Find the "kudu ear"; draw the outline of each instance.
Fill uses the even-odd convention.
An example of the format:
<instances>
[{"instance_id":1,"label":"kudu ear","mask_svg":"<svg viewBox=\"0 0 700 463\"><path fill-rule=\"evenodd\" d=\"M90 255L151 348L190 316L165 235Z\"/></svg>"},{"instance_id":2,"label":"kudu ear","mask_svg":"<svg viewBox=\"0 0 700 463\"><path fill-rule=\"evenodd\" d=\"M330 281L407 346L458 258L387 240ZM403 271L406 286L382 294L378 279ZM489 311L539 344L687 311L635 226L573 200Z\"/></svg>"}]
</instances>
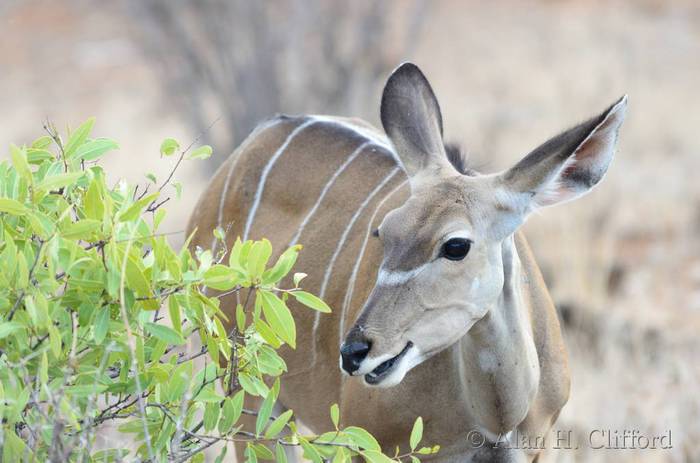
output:
<instances>
[{"instance_id":1,"label":"kudu ear","mask_svg":"<svg viewBox=\"0 0 700 463\"><path fill-rule=\"evenodd\" d=\"M539 207L552 205L574 199L586 193L599 183L607 171L613 157L620 127L625 117L628 96L624 96L601 114L556 136L534 150L513 167L500 175L505 188L515 196L523 212Z\"/></svg>"},{"instance_id":2,"label":"kudu ear","mask_svg":"<svg viewBox=\"0 0 700 463\"><path fill-rule=\"evenodd\" d=\"M444 168L452 168L447 159L442 137L442 118L438 102L429 83L418 67L411 63L404 63L393 72L386 83L382 97L380 115L384 129L394 146L408 176L413 177L420 173L436 172Z\"/></svg>"}]
</instances>

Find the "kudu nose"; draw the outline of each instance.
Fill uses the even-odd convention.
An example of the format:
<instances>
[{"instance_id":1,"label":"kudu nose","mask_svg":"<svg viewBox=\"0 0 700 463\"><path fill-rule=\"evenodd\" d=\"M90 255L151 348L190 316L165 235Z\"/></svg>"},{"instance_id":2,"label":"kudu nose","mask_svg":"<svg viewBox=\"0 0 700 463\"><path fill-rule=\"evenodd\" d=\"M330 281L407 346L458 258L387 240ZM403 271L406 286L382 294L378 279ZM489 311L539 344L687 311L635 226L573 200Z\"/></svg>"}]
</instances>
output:
<instances>
[{"instance_id":1,"label":"kudu nose","mask_svg":"<svg viewBox=\"0 0 700 463\"><path fill-rule=\"evenodd\" d=\"M353 330L349 334L340 349L342 361L342 367L347 373L352 374L357 370L358 370L363 360L365 359L371 348L371 343L357 331Z\"/></svg>"}]
</instances>

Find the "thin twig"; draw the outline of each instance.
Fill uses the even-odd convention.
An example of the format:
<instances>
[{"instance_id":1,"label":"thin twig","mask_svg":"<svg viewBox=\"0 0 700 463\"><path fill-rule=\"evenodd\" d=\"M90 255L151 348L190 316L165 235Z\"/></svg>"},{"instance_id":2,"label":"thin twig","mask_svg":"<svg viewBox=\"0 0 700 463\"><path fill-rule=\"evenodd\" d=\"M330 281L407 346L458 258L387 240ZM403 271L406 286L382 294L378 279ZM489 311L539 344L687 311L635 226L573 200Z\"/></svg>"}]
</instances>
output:
<instances>
[{"instance_id":1,"label":"thin twig","mask_svg":"<svg viewBox=\"0 0 700 463\"><path fill-rule=\"evenodd\" d=\"M183 161L186 154L221 118L221 116L219 116L192 141L184 150L181 150L180 155L176 163L166 179L159 187L157 191L160 192L169 184L172 178L182 161ZM147 209L150 210L155 202L155 200L149 204Z\"/></svg>"}]
</instances>

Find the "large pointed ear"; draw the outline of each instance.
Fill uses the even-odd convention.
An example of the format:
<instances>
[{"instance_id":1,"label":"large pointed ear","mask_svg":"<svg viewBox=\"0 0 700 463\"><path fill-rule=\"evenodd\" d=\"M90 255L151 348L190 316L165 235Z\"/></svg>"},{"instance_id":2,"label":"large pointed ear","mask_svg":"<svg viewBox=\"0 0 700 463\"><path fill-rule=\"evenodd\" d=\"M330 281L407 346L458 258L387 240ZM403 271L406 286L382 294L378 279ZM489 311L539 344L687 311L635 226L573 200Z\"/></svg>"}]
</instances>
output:
<instances>
[{"instance_id":1,"label":"large pointed ear","mask_svg":"<svg viewBox=\"0 0 700 463\"><path fill-rule=\"evenodd\" d=\"M530 153L513 167L500 175L504 187L513 194L525 211L538 207L551 205L575 199L591 190L604 176L613 158L619 129L625 117L628 97L624 96L601 114L554 137Z\"/></svg>"},{"instance_id":2,"label":"large pointed ear","mask_svg":"<svg viewBox=\"0 0 700 463\"><path fill-rule=\"evenodd\" d=\"M442 137L442 118L438 102L426 78L417 66L411 63L404 63L395 70L389 78L383 91L380 114L383 127L394 146L408 176L413 177L419 174L439 171L445 168L453 169L447 159Z\"/></svg>"}]
</instances>

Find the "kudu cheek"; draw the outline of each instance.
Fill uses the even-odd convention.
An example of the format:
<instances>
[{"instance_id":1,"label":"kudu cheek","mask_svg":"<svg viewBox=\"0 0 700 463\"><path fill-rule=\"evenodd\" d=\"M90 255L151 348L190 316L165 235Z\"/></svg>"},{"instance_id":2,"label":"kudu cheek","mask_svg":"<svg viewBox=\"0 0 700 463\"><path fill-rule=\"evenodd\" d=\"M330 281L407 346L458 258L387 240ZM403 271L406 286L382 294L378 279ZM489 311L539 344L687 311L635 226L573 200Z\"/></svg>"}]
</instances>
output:
<instances>
[{"instance_id":1,"label":"kudu cheek","mask_svg":"<svg viewBox=\"0 0 700 463\"><path fill-rule=\"evenodd\" d=\"M406 337L411 339L417 348L425 358L432 356L449 347L466 334L471 327L480 317L461 307L462 308L446 309L425 312L419 321L407 331Z\"/></svg>"}]
</instances>

